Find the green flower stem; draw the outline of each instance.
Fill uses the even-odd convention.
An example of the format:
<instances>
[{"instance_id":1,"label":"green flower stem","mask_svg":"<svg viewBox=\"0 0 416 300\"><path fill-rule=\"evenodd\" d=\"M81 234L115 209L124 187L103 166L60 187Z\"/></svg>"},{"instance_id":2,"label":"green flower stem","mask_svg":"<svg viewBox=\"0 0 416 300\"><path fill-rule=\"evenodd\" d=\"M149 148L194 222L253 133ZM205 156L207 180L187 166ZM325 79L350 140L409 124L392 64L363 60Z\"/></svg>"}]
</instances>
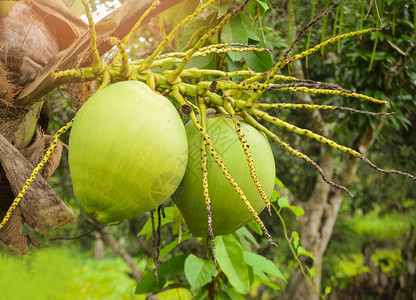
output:
<instances>
[{"instance_id":1,"label":"green flower stem","mask_svg":"<svg viewBox=\"0 0 416 300\"><path fill-rule=\"evenodd\" d=\"M352 193L345 187L329 180L322 170L319 165L307 156L301 152L293 148L286 143L281 139L274 134L269 130L258 122L251 116L245 111L241 111L239 114L246 122L259 130L264 132L268 136L277 144L287 152L292 155L304 160L309 164L313 166L319 173L322 179L328 184L335 187L348 193L350 197L353 197Z\"/></svg>"},{"instance_id":2,"label":"green flower stem","mask_svg":"<svg viewBox=\"0 0 416 300\"><path fill-rule=\"evenodd\" d=\"M95 24L93 20L89 4L87 0L81 0L85 8L90 30L91 40L91 48L93 59L92 65L92 69L94 74L100 74L104 71L106 67L105 63L101 61L99 52L98 51L96 41L96 37Z\"/></svg>"},{"instance_id":3,"label":"green flower stem","mask_svg":"<svg viewBox=\"0 0 416 300\"><path fill-rule=\"evenodd\" d=\"M395 114L394 112L390 113L384 112L372 112L353 109L348 107L332 106L325 105L309 104L284 103L259 103L257 102L254 106L254 108L263 109L293 109L291 110L300 109L308 109L329 110L334 111L339 110L362 114L374 116L387 116ZM240 106L246 104L240 104ZM243 100L238 100L239 102Z\"/></svg>"},{"instance_id":4,"label":"green flower stem","mask_svg":"<svg viewBox=\"0 0 416 300\"><path fill-rule=\"evenodd\" d=\"M311 281L310 278L306 273L302 263L300 260L298 255L293 247L291 240L288 236L287 228L283 218L281 214L280 215L280 210L277 209L273 203L272 206L279 218L282 224L284 235L287 242L292 253L293 257L299 266L300 269L304 277L308 282L308 283L318 295L319 295L321 299L325 300L325 298L316 288Z\"/></svg>"},{"instance_id":5,"label":"green flower stem","mask_svg":"<svg viewBox=\"0 0 416 300\"><path fill-rule=\"evenodd\" d=\"M247 112L255 116L263 119L270 123L274 124L285 129L289 131L312 138L321 143L326 144L333 148L347 153L356 157L360 155L360 153L352 149L342 145L340 145L333 141L327 138L313 132L307 129L301 128L293 125L273 116L271 116L265 112L255 108L251 109L246 109Z\"/></svg>"},{"instance_id":6,"label":"green flower stem","mask_svg":"<svg viewBox=\"0 0 416 300\"><path fill-rule=\"evenodd\" d=\"M119 50L119 54L121 55L121 63L119 73L120 77L127 78L131 75L132 69L128 62L128 56L126 50L125 44L118 39L114 37L109 37L108 40L110 44L110 45L114 46L115 44L117 46Z\"/></svg>"},{"instance_id":7,"label":"green flower stem","mask_svg":"<svg viewBox=\"0 0 416 300\"><path fill-rule=\"evenodd\" d=\"M212 252L214 263L216 264L217 261L215 251L215 238L212 227L212 221L211 202L209 192L208 180L207 159L207 155L206 151L207 143L205 138L202 138L201 141L200 156L201 154L201 162L202 176L203 192L206 206L208 225L208 230L211 242ZM201 119L201 126L204 131L207 132L206 111L206 106L203 97L199 97L198 100Z\"/></svg>"},{"instance_id":8,"label":"green flower stem","mask_svg":"<svg viewBox=\"0 0 416 300\"><path fill-rule=\"evenodd\" d=\"M328 45L333 44L341 40L353 37L362 35L376 31L384 30L382 29L376 29L372 28L370 29L361 30L340 35L334 37L329 39L324 42L317 45L301 53L289 58L285 59L282 57L269 74L264 84L268 85L277 73L277 72L283 68L289 63L303 58L315 52ZM264 90L260 90L252 96L250 98L247 102L247 107L252 107L264 92ZM262 78L258 78L252 77L248 83L254 82Z\"/></svg>"},{"instance_id":9,"label":"green flower stem","mask_svg":"<svg viewBox=\"0 0 416 300\"><path fill-rule=\"evenodd\" d=\"M158 0L154 0L153 2L148 9L144 12L136 23L131 29L129 33L124 37L123 42L126 45L128 45L130 41L130 39L133 33L138 29L145 18L160 4L160 1Z\"/></svg>"},{"instance_id":10,"label":"green flower stem","mask_svg":"<svg viewBox=\"0 0 416 300\"><path fill-rule=\"evenodd\" d=\"M173 40L179 30L187 24L192 21L203 11L212 4L216 2L216 0L209 0L199 8L192 14L187 17L180 22L169 34L159 45L150 56L146 59L144 63L140 65L138 71L141 72L149 68L152 64L157 56L165 47L165 46Z\"/></svg>"}]
</instances>

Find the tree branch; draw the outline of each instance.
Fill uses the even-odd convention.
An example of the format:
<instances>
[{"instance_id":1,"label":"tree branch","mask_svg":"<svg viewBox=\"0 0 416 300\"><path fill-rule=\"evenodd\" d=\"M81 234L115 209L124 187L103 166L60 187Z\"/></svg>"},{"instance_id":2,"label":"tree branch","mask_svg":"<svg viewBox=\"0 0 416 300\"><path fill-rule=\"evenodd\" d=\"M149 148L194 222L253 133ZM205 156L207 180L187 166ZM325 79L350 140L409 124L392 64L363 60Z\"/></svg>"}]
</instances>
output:
<instances>
[{"instance_id":1,"label":"tree branch","mask_svg":"<svg viewBox=\"0 0 416 300\"><path fill-rule=\"evenodd\" d=\"M398 52L401 56L401 57L397 63L389 69L385 76L384 85L384 89L387 91L391 90L391 85L393 80L400 72L406 65L409 60L411 57L411 53L416 49L416 45L409 46L405 52L402 51L399 47L392 43L388 41L389 45Z\"/></svg>"}]
</instances>

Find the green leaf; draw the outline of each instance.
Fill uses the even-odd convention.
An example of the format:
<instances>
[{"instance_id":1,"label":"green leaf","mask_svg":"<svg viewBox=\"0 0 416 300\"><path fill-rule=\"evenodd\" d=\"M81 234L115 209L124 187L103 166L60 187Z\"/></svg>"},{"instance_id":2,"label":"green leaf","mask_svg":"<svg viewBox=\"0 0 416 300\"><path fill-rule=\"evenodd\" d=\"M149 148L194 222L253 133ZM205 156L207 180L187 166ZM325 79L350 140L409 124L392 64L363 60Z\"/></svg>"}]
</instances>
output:
<instances>
[{"instance_id":1,"label":"green leaf","mask_svg":"<svg viewBox=\"0 0 416 300\"><path fill-rule=\"evenodd\" d=\"M280 194L277 190L273 190L272 195L270 198L270 202L276 202L280 196Z\"/></svg>"},{"instance_id":2,"label":"green leaf","mask_svg":"<svg viewBox=\"0 0 416 300\"><path fill-rule=\"evenodd\" d=\"M233 18L226 24L224 26L221 32L221 40L225 43L239 43L248 44L248 36L244 25L241 17L242 16L238 15ZM243 57L243 53L237 52L231 52L227 55L234 61L240 61Z\"/></svg>"},{"instance_id":3,"label":"green leaf","mask_svg":"<svg viewBox=\"0 0 416 300\"><path fill-rule=\"evenodd\" d=\"M257 0L258 5L264 9L264 11L267 11L269 9L269 5L264 1L260 0Z\"/></svg>"},{"instance_id":4,"label":"green leaf","mask_svg":"<svg viewBox=\"0 0 416 300\"><path fill-rule=\"evenodd\" d=\"M249 228L259 235L263 235L263 232L259 225L253 220L251 221L246 225L249 227Z\"/></svg>"},{"instance_id":5,"label":"green leaf","mask_svg":"<svg viewBox=\"0 0 416 300\"><path fill-rule=\"evenodd\" d=\"M158 274L159 282L156 281L154 270L149 271L141 280L136 287L135 294L151 293L149 292L155 293L159 292L164 286L168 280L176 280L179 275L183 272L185 259L187 258L188 254L184 254L179 256L174 257L161 264L158 270Z\"/></svg>"},{"instance_id":6,"label":"green leaf","mask_svg":"<svg viewBox=\"0 0 416 300\"><path fill-rule=\"evenodd\" d=\"M184 19L188 16L195 12L196 9L200 2L199 0L185 0L174 6L168 11L168 19L171 25L175 26L177 25Z\"/></svg>"},{"instance_id":7,"label":"green leaf","mask_svg":"<svg viewBox=\"0 0 416 300\"><path fill-rule=\"evenodd\" d=\"M259 247L259 245L255 238L254 237L248 229L244 226L240 228L234 233L238 234L239 237L244 237L251 242L257 247ZM241 240L240 241L241 243Z\"/></svg>"},{"instance_id":8,"label":"green leaf","mask_svg":"<svg viewBox=\"0 0 416 300\"><path fill-rule=\"evenodd\" d=\"M283 188L284 186L284 185L276 176L275 181L275 183L278 187Z\"/></svg>"},{"instance_id":9,"label":"green leaf","mask_svg":"<svg viewBox=\"0 0 416 300\"><path fill-rule=\"evenodd\" d=\"M266 51L260 52L255 51L251 52L247 52L243 55L249 68L257 72L264 72L269 70L273 67L273 63L272 58L270 52Z\"/></svg>"},{"instance_id":10,"label":"green leaf","mask_svg":"<svg viewBox=\"0 0 416 300\"><path fill-rule=\"evenodd\" d=\"M187 63L186 68L191 68L193 67L201 69L214 69L216 68L215 61L215 55L212 53L209 54L205 56L199 56L191 58L189 62Z\"/></svg>"},{"instance_id":11,"label":"green leaf","mask_svg":"<svg viewBox=\"0 0 416 300\"><path fill-rule=\"evenodd\" d=\"M317 272L315 266L311 267L313 268L308 268L306 265L306 267L311 277L312 278L316 276L317 274Z\"/></svg>"},{"instance_id":12,"label":"green leaf","mask_svg":"<svg viewBox=\"0 0 416 300\"><path fill-rule=\"evenodd\" d=\"M299 235L296 231L292 231L291 236L291 240L292 240L295 247L296 248L298 248L300 241Z\"/></svg>"},{"instance_id":13,"label":"green leaf","mask_svg":"<svg viewBox=\"0 0 416 300\"><path fill-rule=\"evenodd\" d=\"M191 289L194 290L198 289L202 287L213 280L211 278L216 276L218 272L214 263L210 261L199 258L193 254L190 254L185 261L184 269L186 277L191 286Z\"/></svg>"},{"instance_id":14,"label":"green leaf","mask_svg":"<svg viewBox=\"0 0 416 300\"><path fill-rule=\"evenodd\" d=\"M260 270L258 269L253 269L254 276L262 283L270 287L274 290L280 290L280 287L274 283L270 281L270 280L266 274Z\"/></svg>"},{"instance_id":15,"label":"green leaf","mask_svg":"<svg viewBox=\"0 0 416 300\"><path fill-rule=\"evenodd\" d=\"M233 300L245 300L246 298L240 294L236 292L233 288L227 288L225 291L228 296Z\"/></svg>"},{"instance_id":16,"label":"green leaf","mask_svg":"<svg viewBox=\"0 0 416 300\"><path fill-rule=\"evenodd\" d=\"M331 288L332 287L328 286L326 287L325 288L325 295L329 295L331 292Z\"/></svg>"},{"instance_id":17,"label":"green leaf","mask_svg":"<svg viewBox=\"0 0 416 300\"><path fill-rule=\"evenodd\" d=\"M261 270L261 271L277 277L285 281L287 281L281 272L275 265L272 261L262 256L252 252L245 251L244 253L244 257L245 261L248 265L252 266L254 270Z\"/></svg>"},{"instance_id":18,"label":"green leaf","mask_svg":"<svg viewBox=\"0 0 416 300\"><path fill-rule=\"evenodd\" d=\"M227 277L232 286L240 293L244 295L248 293L250 286L248 270L247 266L244 262L244 255L242 246L238 242L232 235L228 234L229 235L218 236L215 238L216 248L216 254L218 263L221 269Z\"/></svg>"},{"instance_id":19,"label":"green leaf","mask_svg":"<svg viewBox=\"0 0 416 300\"><path fill-rule=\"evenodd\" d=\"M293 210L291 211L295 213L296 217L297 218L298 218L304 214L305 213L304 210L296 206L289 206L289 209Z\"/></svg>"},{"instance_id":20,"label":"green leaf","mask_svg":"<svg viewBox=\"0 0 416 300\"><path fill-rule=\"evenodd\" d=\"M283 208L285 207L289 207L289 203L287 198L283 197L282 197L278 199L278 203L279 207Z\"/></svg>"},{"instance_id":21,"label":"green leaf","mask_svg":"<svg viewBox=\"0 0 416 300\"><path fill-rule=\"evenodd\" d=\"M161 250L159 255L159 259L161 259L172 251L179 243L179 242L178 238L171 242L163 248ZM191 234L183 235L180 242L183 242L191 238L192 238Z\"/></svg>"}]
</instances>

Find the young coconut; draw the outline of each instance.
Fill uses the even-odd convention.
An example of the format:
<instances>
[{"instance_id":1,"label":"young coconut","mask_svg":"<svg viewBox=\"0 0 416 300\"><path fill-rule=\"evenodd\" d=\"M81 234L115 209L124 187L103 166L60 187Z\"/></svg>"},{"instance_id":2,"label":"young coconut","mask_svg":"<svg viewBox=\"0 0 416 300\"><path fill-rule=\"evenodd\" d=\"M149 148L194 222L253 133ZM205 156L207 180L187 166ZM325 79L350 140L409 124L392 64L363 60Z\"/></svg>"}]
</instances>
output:
<instances>
[{"instance_id":1,"label":"young coconut","mask_svg":"<svg viewBox=\"0 0 416 300\"><path fill-rule=\"evenodd\" d=\"M201 136L191 121L185 127L188 140L188 163L184 178L172 198L180 210L190 231L196 236L205 237L209 235L206 206L203 191L200 154ZM233 121L229 118L224 116L220 117L207 117L207 132L210 136L215 149L227 169L243 191L257 213L261 212L266 206L251 176L247 160L235 129ZM207 164L209 193L211 201L212 227L214 235L221 235L233 232L250 221L253 217L230 183L224 176L212 157L208 153ZM275 176L275 164L272 151L265 135L248 124L241 122L241 128L248 143L254 164L257 176L263 187L266 196L270 197L274 188Z\"/></svg>"},{"instance_id":2,"label":"young coconut","mask_svg":"<svg viewBox=\"0 0 416 300\"><path fill-rule=\"evenodd\" d=\"M75 195L84 211L92 222L105 224L129 218L155 208L169 198L182 180L187 165L187 141L184 126L178 113L170 101L153 91L145 83L134 81L125 81L110 85L92 96L81 108L76 115L69 139L69 166Z\"/></svg>"}]
</instances>

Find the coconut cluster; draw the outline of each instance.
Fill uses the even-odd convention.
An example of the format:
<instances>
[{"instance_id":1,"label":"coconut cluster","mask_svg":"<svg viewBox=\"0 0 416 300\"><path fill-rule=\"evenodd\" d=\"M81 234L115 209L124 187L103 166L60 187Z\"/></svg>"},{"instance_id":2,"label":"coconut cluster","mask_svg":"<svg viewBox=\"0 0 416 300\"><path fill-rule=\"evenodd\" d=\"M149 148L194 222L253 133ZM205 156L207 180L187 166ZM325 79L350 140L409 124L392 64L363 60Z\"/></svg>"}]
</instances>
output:
<instances>
[{"instance_id":1,"label":"coconut cluster","mask_svg":"<svg viewBox=\"0 0 416 300\"><path fill-rule=\"evenodd\" d=\"M116 222L132 217L153 209L172 197L181 212L190 231L196 236L204 237L209 235L206 204L203 192L200 149L202 137L192 121L184 126L181 118L176 109L168 99L152 90L144 83L136 81L123 81L109 86L93 95L81 108L76 115L69 142L69 165L75 194L84 212L88 215L91 222L104 224ZM255 183L250 175L250 168L232 120L225 116L212 116L207 119L207 132L212 138L213 146L231 175L239 184L254 210L259 214L265 207L265 202L259 194ZM208 157L206 166L212 214L212 228L215 235L227 234L248 223L253 217L230 183L224 176L213 159ZM262 185L266 196L270 197L274 187L275 167L272 151L265 135L250 125L242 122L241 129L248 143L258 178Z\"/></svg>"}]
</instances>

